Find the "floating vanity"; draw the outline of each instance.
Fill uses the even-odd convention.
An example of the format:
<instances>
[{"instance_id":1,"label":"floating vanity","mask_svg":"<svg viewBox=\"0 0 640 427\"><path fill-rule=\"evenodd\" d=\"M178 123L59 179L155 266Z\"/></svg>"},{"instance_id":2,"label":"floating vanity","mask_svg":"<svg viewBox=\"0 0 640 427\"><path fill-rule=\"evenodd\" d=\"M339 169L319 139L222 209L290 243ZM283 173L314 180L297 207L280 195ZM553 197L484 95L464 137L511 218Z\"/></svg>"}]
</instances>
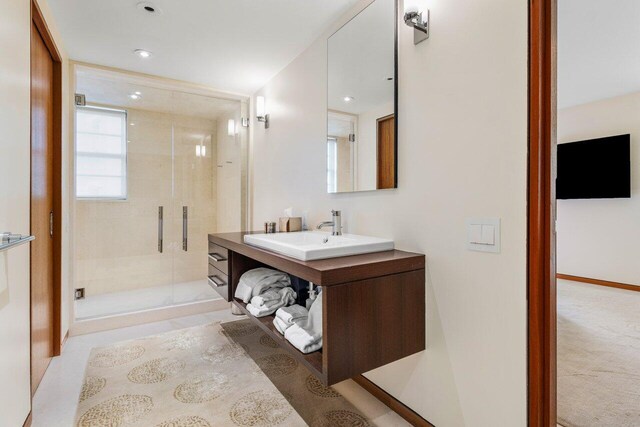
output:
<instances>
[{"instance_id":1,"label":"floating vanity","mask_svg":"<svg viewBox=\"0 0 640 427\"><path fill-rule=\"evenodd\" d=\"M245 233L209 234L209 274L212 284L224 298L234 304L281 346L312 372L326 385L331 385L418 352L425 349L425 255L394 250L311 261L302 261L246 244L244 240ZM276 269L323 287L323 348L319 351L305 355L289 344L273 325L273 316L257 318L249 314L244 303L233 296L241 275L248 270L264 266Z\"/></svg>"}]
</instances>

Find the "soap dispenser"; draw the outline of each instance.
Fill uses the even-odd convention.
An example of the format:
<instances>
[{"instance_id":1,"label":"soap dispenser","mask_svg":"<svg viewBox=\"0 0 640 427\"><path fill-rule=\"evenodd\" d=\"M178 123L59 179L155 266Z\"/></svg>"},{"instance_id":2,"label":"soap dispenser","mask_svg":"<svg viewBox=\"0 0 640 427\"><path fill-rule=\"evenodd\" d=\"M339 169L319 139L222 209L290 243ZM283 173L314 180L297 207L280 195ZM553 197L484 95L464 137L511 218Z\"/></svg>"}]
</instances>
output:
<instances>
[{"instance_id":1,"label":"soap dispenser","mask_svg":"<svg viewBox=\"0 0 640 427\"><path fill-rule=\"evenodd\" d=\"M314 286L312 282L309 282L309 296L305 304L308 311L311 307L317 296L316 290L312 287Z\"/></svg>"}]
</instances>

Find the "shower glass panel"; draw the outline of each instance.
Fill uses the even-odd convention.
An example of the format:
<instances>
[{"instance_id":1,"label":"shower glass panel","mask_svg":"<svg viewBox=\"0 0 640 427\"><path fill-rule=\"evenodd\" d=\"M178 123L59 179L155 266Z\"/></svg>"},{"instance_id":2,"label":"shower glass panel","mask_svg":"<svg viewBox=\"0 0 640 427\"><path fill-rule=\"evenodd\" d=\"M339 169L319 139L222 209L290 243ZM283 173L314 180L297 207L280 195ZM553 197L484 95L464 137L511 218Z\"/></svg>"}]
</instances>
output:
<instances>
[{"instance_id":1,"label":"shower glass panel","mask_svg":"<svg viewBox=\"0 0 640 427\"><path fill-rule=\"evenodd\" d=\"M76 197L75 222L75 288L84 290L84 298L76 300L75 309L76 319L95 318L222 298L208 283L208 234L220 231L239 231L243 222L242 148L246 134L231 132L230 119L239 124L242 105L240 101L214 98L200 95L150 87L131 82L124 78L115 78L83 68L76 76L76 92L86 95L87 105L77 111L105 108L126 112L127 133L126 162L126 198L92 197ZM140 93L137 100L130 98L135 92ZM77 142L76 157L81 156Z\"/></svg>"}]
</instances>

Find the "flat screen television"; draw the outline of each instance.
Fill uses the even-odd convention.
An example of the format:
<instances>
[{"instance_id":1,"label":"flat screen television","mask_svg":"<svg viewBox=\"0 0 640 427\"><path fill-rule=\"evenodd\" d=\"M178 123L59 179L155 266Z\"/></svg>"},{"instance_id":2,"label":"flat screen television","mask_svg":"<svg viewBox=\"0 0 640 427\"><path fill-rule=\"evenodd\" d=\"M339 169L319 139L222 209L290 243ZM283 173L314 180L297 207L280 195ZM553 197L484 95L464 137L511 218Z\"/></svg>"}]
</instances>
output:
<instances>
[{"instance_id":1,"label":"flat screen television","mask_svg":"<svg viewBox=\"0 0 640 427\"><path fill-rule=\"evenodd\" d=\"M626 134L568 143L558 144L557 151L557 166L556 199L594 199L617 198L631 198L631 192L630 135Z\"/></svg>"}]
</instances>

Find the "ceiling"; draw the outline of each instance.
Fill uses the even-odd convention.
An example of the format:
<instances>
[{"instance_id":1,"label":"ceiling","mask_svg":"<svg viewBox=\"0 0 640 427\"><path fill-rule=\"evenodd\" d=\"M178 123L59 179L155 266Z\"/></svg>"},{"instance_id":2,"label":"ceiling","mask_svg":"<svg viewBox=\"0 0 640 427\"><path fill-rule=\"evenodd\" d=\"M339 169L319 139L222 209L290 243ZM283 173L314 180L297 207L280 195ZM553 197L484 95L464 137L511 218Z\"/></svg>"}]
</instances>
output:
<instances>
[{"instance_id":1,"label":"ceiling","mask_svg":"<svg viewBox=\"0 0 640 427\"><path fill-rule=\"evenodd\" d=\"M640 2L636 0L620 0L604 2L600 0L558 0L558 107L561 108L640 91Z\"/></svg>"},{"instance_id":2,"label":"ceiling","mask_svg":"<svg viewBox=\"0 0 640 427\"><path fill-rule=\"evenodd\" d=\"M298 55L336 20L359 0L346 0L151 0L158 13L151 14L138 7L139 0L48 0L62 37L65 49L73 60L123 69L202 84L222 90L245 94L254 93ZM153 52L152 58L143 59L132 53L136 49L144 49Z\"/></svg>"},{"instance_id":3,"label":"ceiling","mask_svg":"<svg viewBox=\"0 0 640 427\"><path fill-rule=\"evenodd\" d=\"M361 114L394 101L394 83L395 17L395 0L376 0L328 39L328 109L355 114ZM344 97L353 97L351 101L345 103Z\"/></svg>"},{"instance_id":4,"label":"ceiling","mask_svg":"<svg viewBox=\"0 0 640 427\"><path fill-rule=\"evenodd\" d=\"M240 107L240 101L224 99L173 90L165 89L142 84L135 78L121 73L112 73L80 66L76 74L76 93L84 94L88 105L89 104L117 107L125 109L138 109L164 113L168 113L214 120L220 116L238 111ZM136 99L131 99L130 94L140 93L140 97Z\"/></svg>"}]
</instances>

